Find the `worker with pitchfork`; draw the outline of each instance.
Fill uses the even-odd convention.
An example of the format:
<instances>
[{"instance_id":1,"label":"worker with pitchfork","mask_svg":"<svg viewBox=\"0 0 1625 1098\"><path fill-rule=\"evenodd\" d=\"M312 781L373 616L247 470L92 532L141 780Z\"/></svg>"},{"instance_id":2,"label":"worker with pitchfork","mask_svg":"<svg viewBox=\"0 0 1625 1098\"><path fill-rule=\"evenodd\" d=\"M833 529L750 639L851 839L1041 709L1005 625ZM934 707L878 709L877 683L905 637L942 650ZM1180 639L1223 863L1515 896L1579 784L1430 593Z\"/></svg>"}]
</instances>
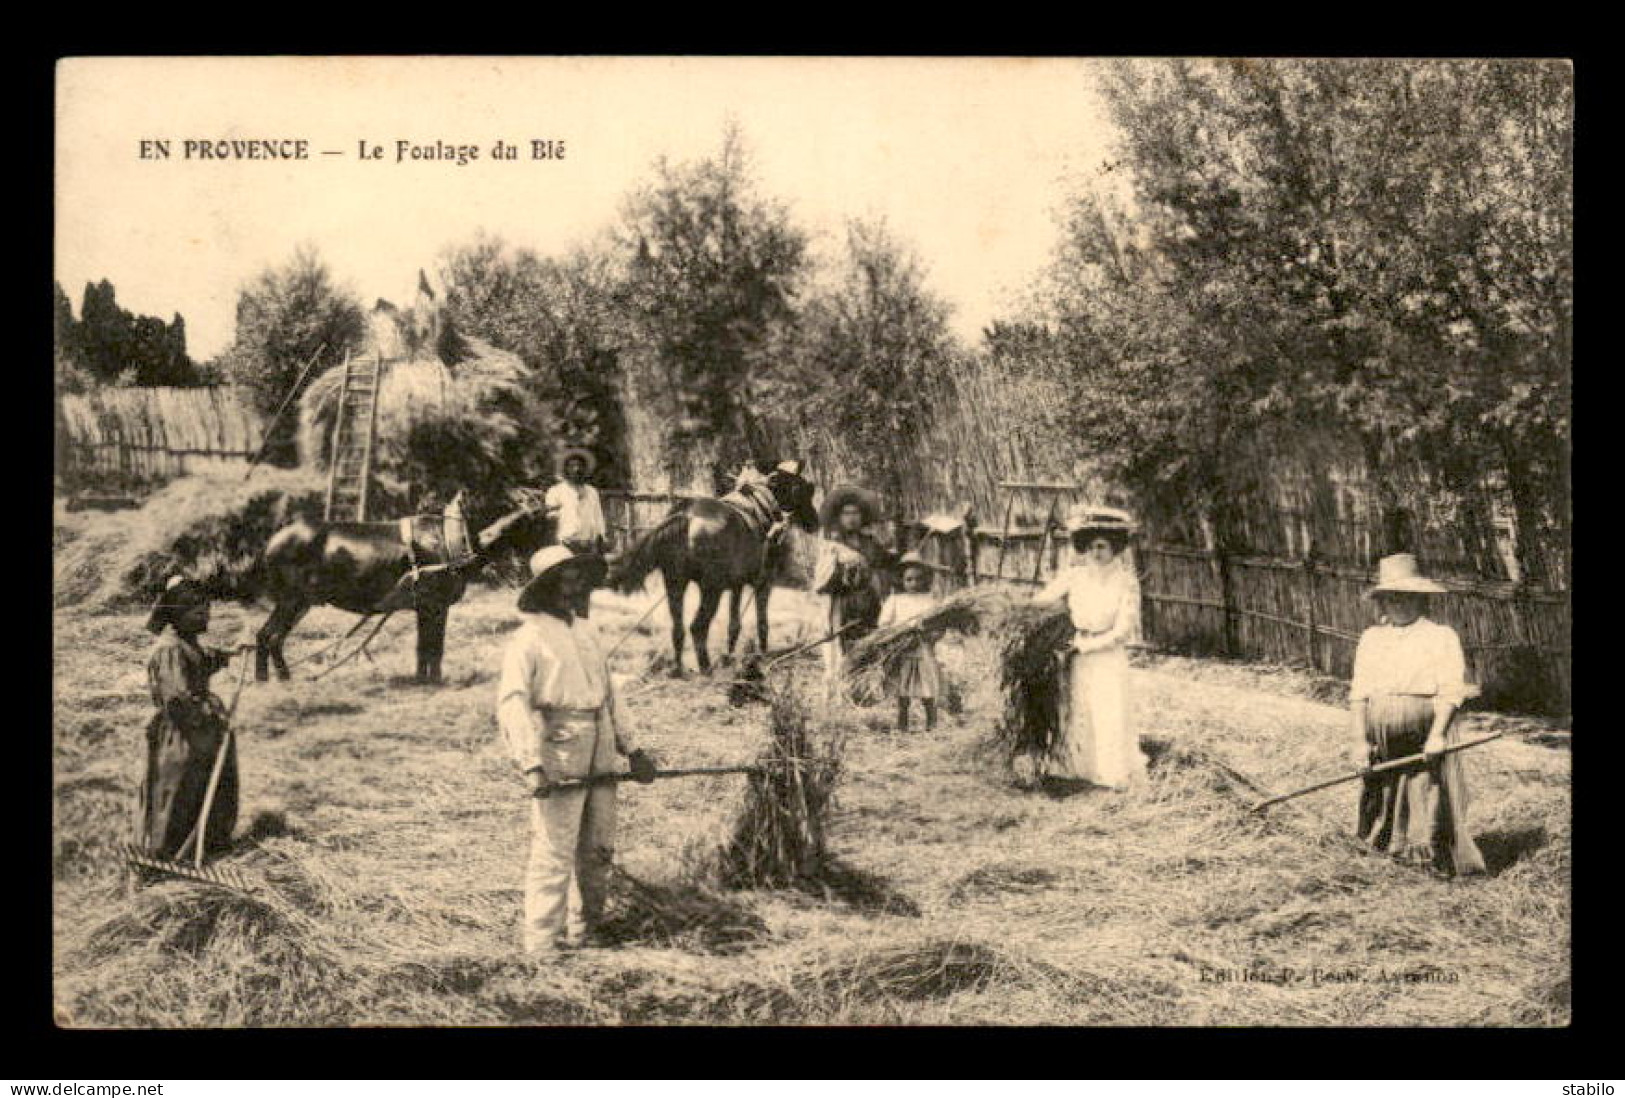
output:
<instances>
[{"instance_id":1,"label":"worker with pitchfork","mask_svg":"<svg viewBox=\"0 0 1625 1098\"><path fill-rule=\"evenodd\" d=\"M534 955L584 945L603 916L613 857L616 793L614 784L575 785L582 779L617 770L617 754L626 755L632 772L642 782L654 781L656 763L651 755L635 746L631 727L614 691L605 647L594 625L575 611L590 582L593 559L557 544L538 551L530 560L531 578L517 600L525 621L506 647L499 682L497 712L502 733L534 796L531 805L532 840L524 882L523 947ZM579 900L572 903L572 882Z\"/></svg>"},{"instance_id":2,"label":"worker with pitchfork","mask_svg":"<svg viewBox=\"0 0 1625 1098\"><path fill-rule=\"evenodd\" d=\"M1380 559L1377 583L1365 594L1376 605L1381 621L1364 631L1356 649L1349 692L1351 715L1350 762L1358 769L1422 753L1425 766L1366 774L1358 811L1358 833L1367 843L1399 859L1456 877L1486 872L1486 863L1467 826L1468 794L1461 757L1443 751L1460 742L1454 718L1463 702L1478 691L1466 682L1465 653L1455 630L1426 616L1430 597L1449 593L1447 588L1421 574L1414 554L1400 553Z\"/></svg>"}]
</instances>

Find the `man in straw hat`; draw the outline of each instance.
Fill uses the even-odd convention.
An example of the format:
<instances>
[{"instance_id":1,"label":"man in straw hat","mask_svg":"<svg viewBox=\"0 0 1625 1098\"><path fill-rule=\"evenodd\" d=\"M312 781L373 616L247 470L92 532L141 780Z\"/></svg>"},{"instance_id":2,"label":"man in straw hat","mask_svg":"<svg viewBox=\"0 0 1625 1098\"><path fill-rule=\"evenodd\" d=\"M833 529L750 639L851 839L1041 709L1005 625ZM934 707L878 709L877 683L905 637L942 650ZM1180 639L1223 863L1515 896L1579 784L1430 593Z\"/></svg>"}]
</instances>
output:
<instances>
[{"instance_id":1,"label":"man in straw hat","mask_svg":"<svg viewBox=\"0 0 1625 1098\"><path fill-rule=\"evenodd\" d=\"M840 657L851 645L875 629L888 588L886 572L894 556L867 528L880 520L880 506L874 494L851 485L835 488L825 499L820 516L824 533L814 571L813 592L828 596L828 630L843 630L835 642L825 646L827 672L832 686L840 671Z\"/></svg>"},{"instance_id":2,"label":"man in straw hat","mask_svg":"<svg viewBox=\"0 0 1625 1098\"><path fill-rule=\"evenodd\" d=\"M1138 639L1140 595L1137 577L1122 555L1135 528L1130 515L1120 509L1086 505L1073 508L1066 522L1075 563L1057 575L1034 599L1041 604L1065 600L1075 632L1061 668L1061 740L1049 775L1066 780L1083 781L1120 791L1145 778L1147 761L1132 723L1127 694L1128 666L1127 645Z\"/></svg>"},{"instance_id":3,"label":"man in straw hat","mask_svg":"<svg viewBox=\"0 0 1625 1098\"><path fill-rule=\"evenodd\" d=\"M1350 690L1351 723L1350 762L1357 768L1421 753L1429 758L1422 768L1366 775L1359 805L1357 831L1366 842L1398 858L1457 876L1485 872L1485 862L1466 825L1468 797L1460 756L1439 754L1458 739L1453 720L1461 704L1477 690L1466 682L1466 664L1460 639L1454 629L1426 617L1430 597L1448 593L1448 588L1422 575L1414 555L1404 552L1380 559L1376 584L1365 594L1379 611L1380 621L1363 632L1356 650Z\"/></svg>"},{"instance_id":4,"label":"man in straw hat","mask_svg":"<svg viewBox=\"0 0 1625 1098\"><path fill-rule=\"evenodd\" d=\"M556 544L538 551L530 560L531 578L517 600L525 620L505 649L498 691L497 712L502 733L534 796L531 807L532 841L524 882L523 946L530 953L546 953L558 947L582 945L603 914L612 862L616 791L613 783L555 790L555 784L617 770L616 754L625 755L639 781L652 781L657 764L649 754L635 746L631 728L614 690L605 650L596 628L574 611L589 578L591 561ZM579 906L570 905L572 881L578 886Z\"/></svg>"},{"instance_id":5,"label":"man in straw hat","mask_svg":"<svg viewBox=\"0 0 1625 1098\"><path fill-rule=\"evenodd\" d=\"M556 542L580 553L601 554L604 550L607 528L598 491L589 481L596 463L590 450L578 447L568 447L560 452L562 478L547 490L544 501L548 516L556 521Z\"/></svg>"}]
</instances>

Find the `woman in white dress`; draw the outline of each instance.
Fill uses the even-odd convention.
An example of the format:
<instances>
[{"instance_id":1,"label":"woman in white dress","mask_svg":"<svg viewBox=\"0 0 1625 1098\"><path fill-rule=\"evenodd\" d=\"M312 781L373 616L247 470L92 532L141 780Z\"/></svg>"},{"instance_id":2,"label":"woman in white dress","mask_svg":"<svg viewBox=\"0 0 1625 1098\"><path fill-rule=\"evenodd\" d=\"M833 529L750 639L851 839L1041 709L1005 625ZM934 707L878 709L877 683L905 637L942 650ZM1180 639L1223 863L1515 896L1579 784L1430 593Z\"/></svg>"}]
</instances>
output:
<instances>
[{"instance_id":1,"label":"woman in white dress","mask_svg":"<svg viewBox=\"0 0 1625 1098\"><path fill-rule=\"evenodd\" d=\"M1059 574L1035 597L1040 604L1066 601L1076 633L1063 662L1061 717L1064 737L1048 764L1047 776L1088 782L1121 791L1145 777L1147 761L1131 725L1127 695L1128 644L1138 639L1140 593L1137 578L1123 555L1134 525L1126 512L1099 506L1075 508L1066 523L1076 563Z\"/></svg>"}]
</instances>

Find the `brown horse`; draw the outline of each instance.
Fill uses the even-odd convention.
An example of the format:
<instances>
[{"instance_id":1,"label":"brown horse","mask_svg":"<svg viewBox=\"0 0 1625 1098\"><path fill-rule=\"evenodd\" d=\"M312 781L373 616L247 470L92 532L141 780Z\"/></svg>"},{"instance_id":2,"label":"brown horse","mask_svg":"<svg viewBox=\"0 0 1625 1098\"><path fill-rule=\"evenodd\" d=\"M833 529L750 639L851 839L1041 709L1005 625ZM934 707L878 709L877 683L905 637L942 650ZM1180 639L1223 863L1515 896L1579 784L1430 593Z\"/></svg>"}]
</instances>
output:
<instances>
[{"instance_id":1,"label":"brown horse","mask_svg":"<svg viewBox=\"0 0 1625 1098\"><path fill-rule=\"evenodd\" d=\"M262 589L275 606L256 636L256 674L259 681L267 681L270 662L282 680L290 678L282 647L289 633L314 605L329 605L368 617L410 609L417 615L417 681L439 682L449 608L463 596L468 577L489 561L494 550L531 524L521 521L534 517L528 508L509 513L471 537L460 491L441 515L416 517L400 521L321 523L301 518L277 531L267 544L261 558Z\"/></svg>"},{"instance_id":2,"label":"brown horse","mask_svg":"<svg viewBox=\"0 0 1625 1098\"><path fill-rule=\"evenodd\" d=\"M768 650L768 603L782 542L776 535L791 522L810 532L816 530L818 521L812 502L814 486L798 474L777 467L770 472L758 467L766 476L762 482L745 485L721 499L698 499L671 515L627 551L610 581L628 595L639 588L652 571L661 571L670 618L674 659L671 675L683 675L683 601L690 581L700 586L700 603L690 628L699 671L709 673L708 631L725 591L731 594L727 654L731 658L740 631L741 593L749 585L755 592L758 649Z\"/></svg>"}]
</instances>

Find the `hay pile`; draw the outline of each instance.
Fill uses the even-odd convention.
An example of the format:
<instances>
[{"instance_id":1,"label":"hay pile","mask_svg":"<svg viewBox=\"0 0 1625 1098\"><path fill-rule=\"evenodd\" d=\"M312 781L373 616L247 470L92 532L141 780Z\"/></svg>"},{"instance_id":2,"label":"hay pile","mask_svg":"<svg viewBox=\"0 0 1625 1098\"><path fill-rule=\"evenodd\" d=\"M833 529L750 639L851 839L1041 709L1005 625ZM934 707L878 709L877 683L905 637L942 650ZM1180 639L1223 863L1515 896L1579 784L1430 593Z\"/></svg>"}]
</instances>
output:
<instances>
[{"instance_id":1,"label":"hay pile","mask_svg":"<svg viewBox=\"0 0 1625 1098\"><path fill-rule=\"evenodd\" d=\"M646 882L615 866L612 872L612 886L608 916L595 932L601 945L655 945L723 955L739 952L766 937L769 929L759 916L735 900L722 894L704 880L695 878L668 885Z\"/></svg>"},{"instance_id":2,"label":"hay pile","mask_svg":"<svg viewBox=\"0 0 1625 1098\"><path fill-rule=\"evenodd\" d=\"M241 474L178 478L148 499L140 509L106 514L83 520L72 538L64 541L54 556L53 606L80 607L100 612L140 608L152 602L170 572L180 570L205 584L215 598L248 598L254 595L258 556L274 531L300 513L321 516L325 485L310 473L261 467L245 482Z\"/></svg>"},{"instance_id":3,"label":"hay pile","mask_svg":"<svg viewBox=\"0 0 1625 1098\"><path fill-rule=\"evenodd\" d=\"M432 488L444 498L462 488L493 499L542 475L552 439L545 437L549 413L532 395L528 371L519 357L478 340L469 340L471 355L449 367L433 357L386 362L379 382L376 441L372 468L377 481L389 492L405 496L413 489ZM344 371L341 363L318 376L300 397L297 442L302 465L325 470Z\"/></svg>"},{"instance_id":4,"label":"hay pile","mask_svg":"<svg viewBox=\"0 0 1625 1098\"><path fill-rule=\"evenodd\" d=\"M731 836L720 853L713 872L724 888L736 889L801 887L820 878L829 863L825 829L835 786L840 774L845 735L838 729L825 728L815 733L807 699L793 685L778 680L770 683L770 742L759 760L763 771L749 775L745 800Z\"/></svg>"}]
</instances>

